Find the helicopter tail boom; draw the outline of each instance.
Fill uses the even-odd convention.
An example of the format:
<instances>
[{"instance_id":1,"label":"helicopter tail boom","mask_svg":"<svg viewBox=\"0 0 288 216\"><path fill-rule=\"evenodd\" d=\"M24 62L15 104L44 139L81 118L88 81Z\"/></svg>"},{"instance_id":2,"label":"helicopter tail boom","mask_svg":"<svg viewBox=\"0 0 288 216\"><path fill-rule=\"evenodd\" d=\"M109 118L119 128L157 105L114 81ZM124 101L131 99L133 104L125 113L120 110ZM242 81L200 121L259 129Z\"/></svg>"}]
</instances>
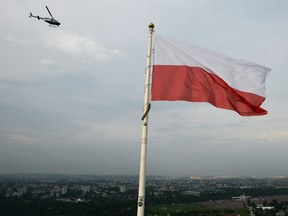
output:
<instances>
[{"instance_id":1,"label":"helicopter tail boom","mask_svg":"<svg viewBox=\"0 0 288 216\"><path fill-rule=\"evenodd\" d=\"M37 18L38 20L43 19L45 19L39 16L40 15L35 16L30 12L29 18L34 17L32 18Z\"/></svg>"}]
</instances>

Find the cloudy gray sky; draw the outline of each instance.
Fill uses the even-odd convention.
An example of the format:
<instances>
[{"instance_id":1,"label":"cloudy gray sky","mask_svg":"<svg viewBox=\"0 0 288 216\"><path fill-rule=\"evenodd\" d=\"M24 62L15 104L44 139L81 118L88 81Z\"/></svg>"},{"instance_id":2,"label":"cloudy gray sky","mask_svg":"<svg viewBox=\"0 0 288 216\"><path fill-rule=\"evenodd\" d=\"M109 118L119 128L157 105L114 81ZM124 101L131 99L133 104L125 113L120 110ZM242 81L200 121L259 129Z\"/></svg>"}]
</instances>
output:
<instances>
[{"instance_id":1,"label":"cloudy gray sky","mask_svg":"<svg viewBox=\"0 0 288 216\"><path fill-rule=\"evenodd\" d=\"M288 72L287 56L288 20L288 0L243 0L239 1L223 0L181 0L177 1L157 0L107 0L103 1L51 0L42 1L32 0L9 0L1 3L0 26L0 173L52 173L75 174L126 174L138 175L139 169L141 134L141 120L144 92L146 57L147 49L148 23L154 22L157 34L220 52L233 57L248 60L273 69L267 78L267 97L262 107L268 110L268 115L259 117L243 117L232 111L218 109L206 103L170 102L153 102L149 118L148 159L147 174L152 175L288 175L288 113L287 86ZM45 4L61 23L60 28L53 28L43 21L28 17L30 11L37 15L48 17Z\"/></svg>"}]
</instances>

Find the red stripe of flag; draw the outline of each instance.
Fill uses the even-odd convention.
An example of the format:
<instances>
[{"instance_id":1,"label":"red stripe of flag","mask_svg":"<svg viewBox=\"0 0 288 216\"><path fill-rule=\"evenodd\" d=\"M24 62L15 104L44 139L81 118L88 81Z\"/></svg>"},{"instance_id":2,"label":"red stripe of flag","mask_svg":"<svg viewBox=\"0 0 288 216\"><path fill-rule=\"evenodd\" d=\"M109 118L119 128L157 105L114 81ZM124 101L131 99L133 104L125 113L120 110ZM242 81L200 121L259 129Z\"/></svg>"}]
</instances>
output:
<instances>
[{"instance_id":1,"label":"red stripe of flag","mask_svg":"<svg viewBox=\"0 0 288 216\"><path fill-rule=\"evenodd\" d=\"M198 67L178 66L171 66L155 65L153 68L153 74L152 78L153 80L151 100L154 101L160 100L175 101L208 102L216 107L235 111L243 116L264 115L268 112L260 107L265 98L252 93L239 91L239 90L231 88L228 84L215 74L208 73L203 69Z\"/></svg>"}]
</instances>

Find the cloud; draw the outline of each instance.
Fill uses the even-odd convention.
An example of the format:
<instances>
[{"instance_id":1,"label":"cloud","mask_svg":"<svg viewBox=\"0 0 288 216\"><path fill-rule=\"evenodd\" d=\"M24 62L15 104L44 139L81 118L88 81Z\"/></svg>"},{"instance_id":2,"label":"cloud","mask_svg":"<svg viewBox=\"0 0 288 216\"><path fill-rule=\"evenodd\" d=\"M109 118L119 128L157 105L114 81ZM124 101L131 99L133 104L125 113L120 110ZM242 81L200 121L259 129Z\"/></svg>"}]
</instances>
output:
<instances>
[{"instance_id":1,"label":"cloud","mask_svg":"<svg viewBox=\"0 0 288 216\"><path fill-rule=\"evenodd\" d=\"M1 38L6 41L11 42L25 44L31 43L31 41L27 40L21 39L17 37L13 34L9 33L4 34Z\"/></svg>"},{"instance_id":2,"label":"cloud","mask_svg":"<svg viewBox=\"0 0 288 216\"><path fill-rule=\"evenodd\" d=\"M20 143L24 145L27 144L35 143L35 139L33 137L23 133L18 132L14 132L0 131L1 139L0 139L2 143L3 144Z\"/></svg>"},{"instance_id":3,"label":"cloud","mask_svg":"<svg viewBox=\"0 0 288 216\"><path fill-rule=\"evenodd\" d=\"M271 132L261 134L257 137L255 138L263 141L271 142L269 143L283 142L283 143L288 141L288 131L286 130L281 130L277 131Z\"/></svg>"},{"instance_id":4,"label":"cloud","mask_svg":"<svg viewBox=\"0 0 288 216\"><path fill-rule=\"evenodd\" d=\"M93 58L99 61L107 61L113 58L117 58L126 56L118 49L111 49L107 48L98 42L96 40L94 37L84 36L60 30L49 35L44 37L46 46L66 52L73 55L85 55Z\"/></svg>"},{"instance_id":5,"label":"cloud","mask_svg":"<svg viewBox=\"0 0 288 216\"><path fill-rule=\"evenodd\" d=\"M39 62L43 65L52 66L56 64L57 66L58 64L56 62L50 59L43 59Z\"/></svg>"}]
</instances>

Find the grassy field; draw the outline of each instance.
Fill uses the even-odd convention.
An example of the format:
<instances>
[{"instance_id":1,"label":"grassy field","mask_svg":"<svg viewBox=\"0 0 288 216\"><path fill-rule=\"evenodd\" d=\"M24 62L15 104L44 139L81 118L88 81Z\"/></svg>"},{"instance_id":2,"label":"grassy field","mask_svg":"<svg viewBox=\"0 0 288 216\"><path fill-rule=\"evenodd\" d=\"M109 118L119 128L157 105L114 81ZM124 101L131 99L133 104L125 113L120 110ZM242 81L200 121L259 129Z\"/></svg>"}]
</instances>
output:
<instances>
[{"instance_id":1,"label":"grassy field","mask_svg":"<svg viewBox=\"0 0 288 216\"><path fill-rule=\"evenodd\" d=\"M204 206L203 204L197 203L184 203L182 204L163 205L151 206L147 206L147 214L151 215L164 216L171 215L169 216L178 215L182 215L180 216L189 215L196 215L194 216L201 215L213 216L222 215L233 215L248 216L248 213L247 208L241 208L233 210L229 209L213 208Z\"/></svg>"}]
</instances>

